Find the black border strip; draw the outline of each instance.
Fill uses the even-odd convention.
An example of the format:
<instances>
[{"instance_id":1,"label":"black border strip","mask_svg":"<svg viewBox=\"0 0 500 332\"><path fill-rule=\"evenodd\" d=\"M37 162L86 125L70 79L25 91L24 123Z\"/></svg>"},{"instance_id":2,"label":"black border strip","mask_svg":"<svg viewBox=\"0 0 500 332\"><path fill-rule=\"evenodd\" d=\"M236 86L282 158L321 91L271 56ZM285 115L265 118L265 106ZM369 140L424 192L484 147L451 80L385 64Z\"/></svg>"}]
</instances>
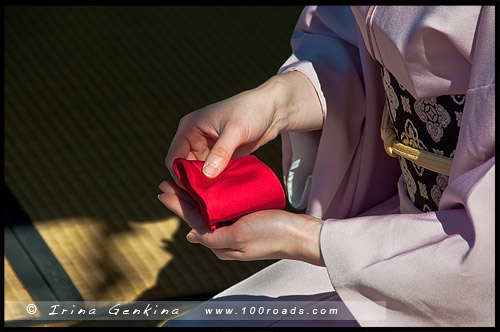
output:
<instances>
[{"instance_id":1,"label":"black border strip","mask_svg":"<svg viewBox=\"0 0 500 332\"><path fill-rule=\"evenodd\" d=\"M83 301L82 297L67 274L43 239L37 231L29 217L18 202L8 186L4 180L4 214L7 224L4 224L5 236L5 254L11 265L18 276L30 293L35 301L49 301L55 299L63 301ZM33 270L36 270L36 274L39 274L53 295L50 297L47 290L42 290L40 281L35 279ZM14 240L17 239L17 248ZM9 238L9 244L6 242Z\"/></svg>"},{"instance_id":2,"label":"black border strip","mask_svg":"<svg viewBox=\"0 0 500 332\"><path fill-rule=\"evenodd\" d=\"M5 254L16 275L17 275L22 284L27 288L34 301L56 301L54 294L48 286L46 282L32 263L30 259L13 233L11 229L10 225L4 225L4 238Z\"/></svg>"}]
</instances>

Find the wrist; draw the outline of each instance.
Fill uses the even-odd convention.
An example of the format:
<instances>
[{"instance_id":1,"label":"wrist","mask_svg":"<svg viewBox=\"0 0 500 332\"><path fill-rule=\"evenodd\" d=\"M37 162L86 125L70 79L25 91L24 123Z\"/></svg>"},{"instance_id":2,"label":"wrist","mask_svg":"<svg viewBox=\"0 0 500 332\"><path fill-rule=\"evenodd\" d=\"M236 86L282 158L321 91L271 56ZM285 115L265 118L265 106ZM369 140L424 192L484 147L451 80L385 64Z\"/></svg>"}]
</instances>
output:
<instances>
[{"instance_id":1,"label":"wrist","mask_svg":"<svg viewBox=\"0 0 500 332\"><path fill-rule=\"evenodd\" d=\"M259 95L259 98L266 101L266 112L270 121L269 127L274 129L275 135L277 135L285 131L290 126L289 121L289 114L293 112L290 108L290 99L292 94L289 82L283 79L282 75L277 75L270 78L260 86L254 89Z\"/></svg>"},{"instance_id":2,"label":"wrist","mask_svg":"<svg viewBox=\"0 0 500 332\"><path fill-rule=\"evenodd\" d=\"M306 75L298 71L293 71L278 75L272 77L254 90L258 94L260 99L266 102L265 110L270 120L269 128L273 128L275 136L284 132L301 131L311 131L321 129L323 125L323 112L320 100L312 83Z\"/></svg>"},{"instance_id":3,"label":"wrist","mask_svg":"<svg viewBox=\"0 0 500 332\"><path fill-rule=\"evenodd\" d=\"M297 71L291 71L284 74L277 75L272 78L274 91L274 112L275 122L279 123L280 132L307 131L320 130L323 125L323 112L320 100L314 86L307 76L301 72Z\"/></svg>"},{"instance_id":4,"label":"wrist","mask_svg":"<svg viewBox=\"0 0 500 332\"><path fill-rule=\"evenodd\" d=\"M325 266L323 258L321 254L320 243L319 239L323 220L321 220L305 214L297 214L298 221L293 228L292 243L290 255L292 259L296 259L316 265L321 266Z\"/></svg>"}]
</instances>

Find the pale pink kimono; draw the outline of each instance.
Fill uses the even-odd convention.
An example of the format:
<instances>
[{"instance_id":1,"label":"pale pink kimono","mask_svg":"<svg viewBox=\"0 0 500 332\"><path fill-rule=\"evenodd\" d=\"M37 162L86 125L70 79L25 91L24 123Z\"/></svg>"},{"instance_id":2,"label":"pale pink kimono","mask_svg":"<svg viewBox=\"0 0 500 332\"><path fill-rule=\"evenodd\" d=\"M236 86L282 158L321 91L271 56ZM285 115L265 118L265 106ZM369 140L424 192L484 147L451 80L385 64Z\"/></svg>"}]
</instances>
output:
<instances>
[{"instance_id":1,"label":"pale pink kimono","mask_svg":"<svg viewBox=\"0 0 500 332\"><path fill-rule=\"evenodd\" d=\"M307 213L324 220L319 241L326 268L290 260L281 260L215 297L250 296L285 297L289 295L318 296L336 291L361 326L494 326L495 230L495 126L495 102L494 7L459 6L323 7L312 6L304 8L292 37L293 54L280 69L279 74L295 70L306 74L316 89L325 117L322 131L286 133L282 135L284 178L289 201L297 208L307 207ZM406 194L398 161L385 153L380 135L380 125L385 97L380 72L382 63L416 99L449 94L466 94L466 100L448 186L443 192L438 211L423 213L415 208ZM380 310L380 303L375 301L385 301L386 317L380 320L363 320L367 312ZM267 325L283 325L276 321Z\"/></svg>"}]
</instances>

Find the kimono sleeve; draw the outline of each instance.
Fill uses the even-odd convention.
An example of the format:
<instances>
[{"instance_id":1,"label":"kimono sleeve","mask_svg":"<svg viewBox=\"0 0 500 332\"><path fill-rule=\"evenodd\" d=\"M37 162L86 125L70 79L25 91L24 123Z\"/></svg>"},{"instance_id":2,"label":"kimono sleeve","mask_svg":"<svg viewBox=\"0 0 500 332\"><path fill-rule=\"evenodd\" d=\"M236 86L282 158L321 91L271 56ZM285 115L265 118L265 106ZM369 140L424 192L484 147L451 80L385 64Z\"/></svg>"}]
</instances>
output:
<instances>
[{"instance_id":1,"label":"kimono sleeve","mask_svg":"<svg viewBox=\"0 0 500 332\"><path fill-rule=\"evenodd\" d=\"M364 98L361 66L358 45L357 25L351 10L346 6L308 6L303 10L295 28L291 41L293 53L279 70L278 75L291 71L298 71L306 75L314 86L322 107L324 122L325 123L327 112L336 112L338 138L341 140L346 151L353 150L358 144L361 126L364 116ZM282 134L284 178L290 203L296 208L302 209L307 205L311 187L311 178L318 149L321 131L311 132L294 132ZM347 132L346 128L355 128ZM348 114L347 109L354 110ZM345 107L351 103L353 107Z\"/></svg>"},{"instance_id":2,"label":"kimono sleeve","mask_svg":"<svg viewBox=\"0 0 500 332\"><path fill-rule=\"evenodd\" d=\"M355 317L371 307L375 311L379 305L375 301L385 301L386 319L379 321L358 321L363 326L494 326L495 322L495 203L495 126L495 69L494 7L484 7L481 12L475 38L469 87L467 91L459 138L448 186L443 193L438 211L423 213L408 213L364 216L339 219L328 219L324 222L320 235L320 248L333 286ZM360 301L370 304L360 307L353 301ZM412 203L402 201L401 206Z\"/></svg>"}]
</instances>

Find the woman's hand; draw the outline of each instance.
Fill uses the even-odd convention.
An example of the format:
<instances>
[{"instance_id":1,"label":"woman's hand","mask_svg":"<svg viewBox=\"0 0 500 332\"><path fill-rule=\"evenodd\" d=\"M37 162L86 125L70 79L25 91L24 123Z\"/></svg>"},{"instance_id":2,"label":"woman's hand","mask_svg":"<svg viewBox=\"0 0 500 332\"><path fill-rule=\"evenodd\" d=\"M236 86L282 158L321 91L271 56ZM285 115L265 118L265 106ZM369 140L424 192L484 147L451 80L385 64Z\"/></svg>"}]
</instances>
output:
<instances>
[{"instance_id":1,"label":"woman's hand","mask_svg":"<svg viewBox=\"0 0 500 332\"><path fill-rule=\"evenodd\" d=\"M299 72L291 72L273 77L257 88L243 92L227 99L205 107L188 114L181 119L178 129L171 143L165 162L176 183L180 185L173 171L173 161L179 157L188 159L205 161L203 171L207 177L214 178L224 170L231 158L248 155L266 143L272 140L279 134L285 131L314 130L322 128L323 116L320 103L313 85L305 75Z\"/></svg>"},{"instance_id":2,"label":"woman's hand","mask_svg":"<svg viewBox=\"0 0 500 332\"><path fill-rule=\"evenodd\" d=\"M292 259L304 261L315 265L324 266L324 262L320 252L319 237L322 221L307 215L295 214L280 210L264 210L245 215L232 224L210 231L204 222L197 203L193 201L189 194L174 184L165 181L160 184L160 188L163 192L159 197L160 201L168 208L188 223L192 229L187 236L188 241L202 244L209 248L222 260L238 260L242 261L276 259Z\"/></svg>"}]
</instances>

